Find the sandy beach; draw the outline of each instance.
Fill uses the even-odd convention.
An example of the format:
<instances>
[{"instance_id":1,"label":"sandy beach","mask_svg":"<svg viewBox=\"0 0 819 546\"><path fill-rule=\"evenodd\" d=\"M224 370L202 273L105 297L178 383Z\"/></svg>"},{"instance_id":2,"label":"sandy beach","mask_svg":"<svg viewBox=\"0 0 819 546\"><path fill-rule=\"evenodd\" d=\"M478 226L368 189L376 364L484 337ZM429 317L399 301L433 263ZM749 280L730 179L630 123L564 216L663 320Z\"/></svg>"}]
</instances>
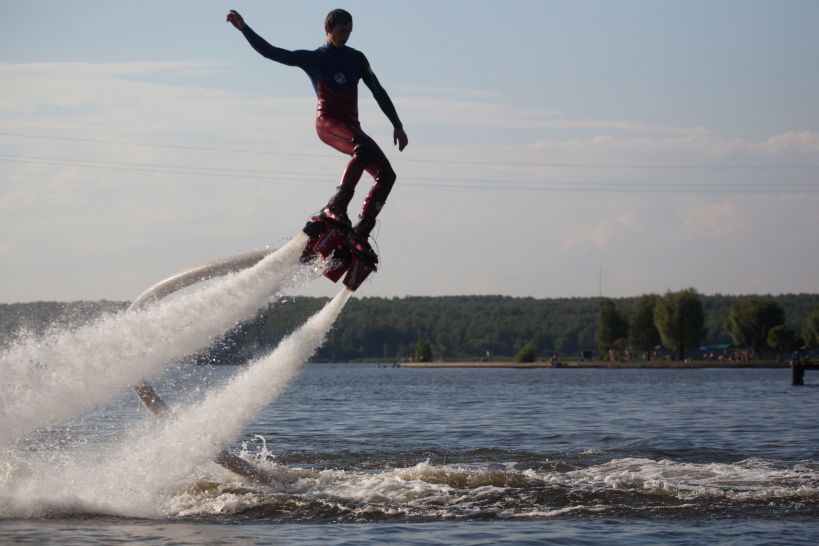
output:
<instances>
[{"instance_id":1,"label":"sandy beach","mask_svg":"<svg viewBox=\"0 0 819 546\"><path fill-rule=\"evenodd\" d=\"M772 361L746 362L716 361L699 361L687 362L665 361L610 362L604 361L562 362L555 366L548 362L519 363L515 362L488 362L406 362L401 364L402 367L413 368L549 368L553 367L560 368L614 368L667 369L728 368L789 368L790 364L786 362L780 363Z\"/></svg>"}]
</instances>

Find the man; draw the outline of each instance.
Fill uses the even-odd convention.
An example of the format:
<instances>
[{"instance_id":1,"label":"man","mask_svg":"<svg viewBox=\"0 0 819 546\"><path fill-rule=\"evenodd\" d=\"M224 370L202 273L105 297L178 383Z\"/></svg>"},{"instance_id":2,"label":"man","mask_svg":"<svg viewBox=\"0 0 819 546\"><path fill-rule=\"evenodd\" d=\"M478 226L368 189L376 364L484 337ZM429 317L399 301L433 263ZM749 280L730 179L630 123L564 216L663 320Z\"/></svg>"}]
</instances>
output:
<instances>
[{"instance_id":1,"label":"man","mask_svg":"<svg viewBox=\"0 0 819 546\"><path fill-rule=\"evenodd\" d=\"M329 13L324 24L328 42L314 51L299 50L289 51L272 46L254 32L237 12L232 10L226 20L240 30L253 48L264 57L289 66L296 66L307 72L318 98L316 129L319 137L322 141L343 153L352 156L333 197L318 216L313 217L304 230L311 238L305 251L305 256L312 256L313 249L326 257L335 251L334 257L343 264L343 269L333 275L325 269L325 274L336 282L352 259L351 272L357 261L374 271L378 260L368 241L376 219L395 181L396 176L387 158L375 142L362 131L358 118L357 83L362 79L394 127L394 142L402 152L408 140L391 100L374 75L365 56L361 52L345 46L353 27L352 17L348 12L338 9ZM374 177L374 184L365 200L357 224L352 226L346 212L357 183L365 170Z\"/></svg>"}]
</instances>

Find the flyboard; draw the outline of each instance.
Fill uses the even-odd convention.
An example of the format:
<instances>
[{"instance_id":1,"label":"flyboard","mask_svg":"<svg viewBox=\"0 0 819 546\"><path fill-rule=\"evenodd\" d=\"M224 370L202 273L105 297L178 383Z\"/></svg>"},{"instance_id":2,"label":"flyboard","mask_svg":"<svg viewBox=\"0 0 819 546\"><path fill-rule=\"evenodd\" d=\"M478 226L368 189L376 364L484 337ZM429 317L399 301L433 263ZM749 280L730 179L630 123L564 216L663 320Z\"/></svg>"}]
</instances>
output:
<instances>
[{"instance_id":1,"label":"flyboard","mask_svg":"<svg viewBox=\"0 0 819 546\"><path fill-rule=\"evenodd\" d=\"M343 285L353 293L376 268L378 260L372 250L364 248L347 238L344 227L323 216L314 216L304 229L309 239L301 258L302 263L310 262L319 256L328 262L323 271L324 276L336 283L344 275ZM272 249L239 255L202 264L180 272L155 284L135 299L126 311L134 311L148 306L179 290L200 282L250 268L278 249ZM224 450L213 459L217 464L243 477L263 482L270 481L273 476L266 471ZM161 420L172 419L172 410L159 396L148 382L144 379L132 387L148 410Z\"/></svg>"},{"instance_id":2,"label":"flyboard","mask_svg":"<svg viewBox=\"0 0 819 546\"><path fill-rule=\"evenodd\" d=\"M367 243L363 244L349 236L349 220L345 223L328 208L318 215L312 217L302 231L310 237L301 257L302 264L309 262L319 256L327 262L322 274L335 283L344 275L343 285L349 290L353 292L362 284L367 277L377 269L378 258Z\"/></svg>"},{"instance_id":3,"label":"flyboard","mask_svg":"<svg viewBox=\"0 0 819 546\"><path fill-rule=\"evenodd\" d=\"M207 263L185 270L159 282L144 292L128 307L127 311L133 311L148 306L177 291L197 283L252 267L277 249L272 249L240 255ZM214 462L243 477L267 483L273 478L268 472L224 450L214 458ZM172 417L172 410L159 396L148 382L144 379L132 387L148 410L161 420L166 420Z\"/></svg>"}]
</instances>

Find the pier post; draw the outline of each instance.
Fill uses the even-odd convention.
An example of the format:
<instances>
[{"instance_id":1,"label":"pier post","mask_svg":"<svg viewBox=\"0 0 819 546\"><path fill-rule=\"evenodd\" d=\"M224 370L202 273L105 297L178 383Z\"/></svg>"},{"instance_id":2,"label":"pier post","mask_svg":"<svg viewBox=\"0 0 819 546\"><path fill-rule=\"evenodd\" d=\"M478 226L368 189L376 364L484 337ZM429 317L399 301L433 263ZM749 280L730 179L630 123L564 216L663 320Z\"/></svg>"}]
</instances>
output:
<instances>
[{"instance_id":1,"label":"pier post","mask_svg":"<svg viewBox=\"0 0 819 546\"><path fill-rule=\"evenodd\" d=\"M799 386L804 385L804 373L805 369L800 360L800 355L799 351L794 351L791 364L792 376L792 386Z\"/></svg>"}]
</instances>

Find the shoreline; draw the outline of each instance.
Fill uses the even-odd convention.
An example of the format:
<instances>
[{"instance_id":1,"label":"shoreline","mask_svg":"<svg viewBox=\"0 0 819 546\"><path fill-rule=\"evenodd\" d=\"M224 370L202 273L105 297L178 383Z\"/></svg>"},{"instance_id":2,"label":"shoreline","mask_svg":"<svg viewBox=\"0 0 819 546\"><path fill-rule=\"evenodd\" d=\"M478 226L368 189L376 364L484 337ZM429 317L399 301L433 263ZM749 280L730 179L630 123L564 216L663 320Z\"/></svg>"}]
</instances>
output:
<instances>
[{"instance_id":1,"label":"shoreline","mask_svg":"<svg viewBox=\"0 0 819 546\"><path fill-rule=\"evenodd\" d=\"M624 369L692 369L715 368L727 369L732 368L790 368L790 363L786 362L781 363L768 361L756 362L725 362L713 361L671 362L655 361L649 362L613 362L591 361L589 362L564 362L554 366L547 362L520 363L512 362L403 362L400 367L413 368L554 368L558 369L579 368Z\"/></svg>"}]
</instances>

